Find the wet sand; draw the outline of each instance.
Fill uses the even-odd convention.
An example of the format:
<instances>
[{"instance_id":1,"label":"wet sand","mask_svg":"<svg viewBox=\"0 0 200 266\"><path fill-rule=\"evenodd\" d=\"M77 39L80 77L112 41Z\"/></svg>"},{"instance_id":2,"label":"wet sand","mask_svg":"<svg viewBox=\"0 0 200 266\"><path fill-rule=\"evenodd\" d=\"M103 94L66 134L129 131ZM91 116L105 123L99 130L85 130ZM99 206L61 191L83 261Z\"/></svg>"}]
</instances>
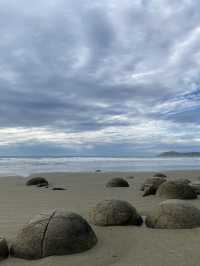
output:
<instances>
[{"instance_id":1,"label":"wet sand","mask_svg":"<svg viewBox=\"0 0 200 266\"><path fill-rule=\"evenodd\" d=\"M61 208L81 214L84 218L88 219L88 210L99 201L105 199L120 199L129 201L143 215L163 200L155 196L151 196L143 198L140 187L145 178L152 176L153 173L129 173L44 173L40 175L44 177L50 182L51 186L60 187L66 187L65 191L54 191L50 188L44 188L30 187L24 186L27 178L19 177L12 177L0 178L0 235L11 241L16 235L19 229L31 218L36 214L46 210L57 208ZM194 266L199 265L200 257L199 247L200 245L200 228L176 230L167 230L149 229L144 226L140 227L130 226L102 227L92 226L95 231L98 238L98 244L92 249L81 254L61 256L54 256L34 261L28 261L14 258L10 258L1 262L2 266L26 266L30 265L47 266L52 266L56 265L61 266L105 266L109 265L124 266L170 266L174 265L179 266ZM130 188L106 188L105 185L108 180L113 177L122 177L127 178L134 175L135 179L127 179L130 185ZM172 172L165 172L169 177L169 179L182 178L188 178L196 182L200 176L200 171L174 171ZM187 201L200 208L200 197L199 199Z\"/></svg>"}]
</instances>

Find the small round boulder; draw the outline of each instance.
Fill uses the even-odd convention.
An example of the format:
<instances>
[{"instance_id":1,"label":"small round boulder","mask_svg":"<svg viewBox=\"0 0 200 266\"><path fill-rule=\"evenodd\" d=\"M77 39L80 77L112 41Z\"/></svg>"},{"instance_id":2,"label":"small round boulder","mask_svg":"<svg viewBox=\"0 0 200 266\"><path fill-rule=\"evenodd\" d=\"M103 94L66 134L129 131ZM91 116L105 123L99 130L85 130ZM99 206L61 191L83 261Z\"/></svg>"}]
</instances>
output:
<instances>
[{"instance_id":1,"label":"small round boulder","mask_svg":"<svg viewBox=\"0 0 200 266\"><path fill-rule=\"evenodd\" d=\"M89 218L90 222L96 225L103 226L109 226L130 225L141 225L143 222L143 220L134 207L129 203L125 201L117 200L111 199L113 200L105 200L100 202L94 207L90 210L89 214Z\"/></svg>"},{"instance_id":2,"label":"small round boulder","mask_svg":"<svg viewBox=\"0 0 200 266\"><path fill-rule=\"evenodd\" d=\"M155 173L154 176L155 177L167 178L167 175L166 175L162 173Z\"/></svg>"},{"instance_id":3,"label":"small round boulder","mask_svg":"<svg viewBox=\"0 0 200 266\"><path fill-rule=\"evenodd\" d=\"M0 261L6 259L9 255L9 250L7 242L5 239L0 237Z\"/></svg>"},{"instance_id":4,"label":"small round boulder","mask_svg":"<svg viewBox=\"0 0 200 266\"><path fill-rule=\"evenodd\" d=\"M187 184L183 182L169 181L167 181L160 185L157 191L157 195L160 197L168 199L196 199L197 197L197 195L195 191L192 187Z\"/></svg>"},{"instance_id":5,"label":"small round boulder","mask_svg":"<svg viewBox=\"0 0 200 266\"><path fill-rule=\"evenodd\" d=\"M183 202L185 201L179 200L166 200L158 205L158 207L153 210L149 215L147 215L145 222L147 227L153 228L168 229L179 229L199 227L200 225L200 210L190 204Z\"/></svg>"},{"instance_id":6,"label":"small round boulder","mask_svg":"<svg viewBox=\"0 0 200 266\"><path fill-rule=\"evenodd\" d=\"M125 179L121 178L114 178L110 180L109 180L107 184L106 183L106 187L129 187L129 184Z\"/></svg>"},{"instance_id":7,"label":"small round boulder","mask_svg":"<svg viewBox=\"0 0 200 266\"><path fill-rule=\"evenodd\" d=\"M61 210L54 210L38 215L27 224L19 233L16 239L11 248L11 255L15 257L27 259L38 259L54 255L64 255L83 252L93 247L97 242L97 238L94 232L88 223L79 215L74 213L68 212Z\"/></svg>"},{"instance_id":8,"label":"small round boulder","mask_svg":"<svg viewBox=\"0 0 200 266\"><path fill-rule=\"evenodd\" d=\"M34 177L32 178L26 182L26 185L29 186L33 185L40 186L48 186L48 182L45 178L41 177Z\"/></svg>"}]
</instances>

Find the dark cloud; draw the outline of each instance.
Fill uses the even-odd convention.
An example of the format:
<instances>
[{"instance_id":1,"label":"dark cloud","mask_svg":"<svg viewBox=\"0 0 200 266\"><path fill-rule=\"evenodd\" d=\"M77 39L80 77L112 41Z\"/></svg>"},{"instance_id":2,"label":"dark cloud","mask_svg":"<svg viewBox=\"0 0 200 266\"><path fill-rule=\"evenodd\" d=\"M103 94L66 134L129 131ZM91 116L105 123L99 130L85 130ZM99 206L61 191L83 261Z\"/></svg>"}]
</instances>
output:
<instances>
[{"instance_id":1,"label":"dark cloud","mask_svg":"<svg viewBox=\"0 0 200 266\"><path fill-rule=\"evenodd\" d=\"M41 142L46 142L46 145L55 145L60 142L67 146L75 143L84 149L88 145L92 145L94 152L105 150L108 142L114 151L114 145L124 145L124 153L129 152L126 143L147 147L147 143L151 142L157 148L166 145L179 145L180 140L184 146L190 139L193 146L200 142L196 137L199 132L199 77L200 73L199 60L200 19L198 12L198 1L182 1L181 6L179 1L134 1L126 0L122 2L118 0L95 2L79 0L67 1L62 0L42 1L37 0L30 4L26 0L10 1L2 0L0 4L0 32L1 36L0 53L0 126L3 133L0 133L3 145L20 141L22 146L23 141L14 135L8 139L4 131L12 129L17 132L18 127L29 131L29 136L33 130L42 129L44 134L50 135L46 139L38 136L33 142L37 145ZM193 127L193 135L189 134L188 126L184 127L184 123ZM59 133L53 141L53 132ZM67 134L74 133L73 140ZM96 147L95 141L99 143ZM164 137L169 134L169 138Z\"/></svg>"}]
</instances>

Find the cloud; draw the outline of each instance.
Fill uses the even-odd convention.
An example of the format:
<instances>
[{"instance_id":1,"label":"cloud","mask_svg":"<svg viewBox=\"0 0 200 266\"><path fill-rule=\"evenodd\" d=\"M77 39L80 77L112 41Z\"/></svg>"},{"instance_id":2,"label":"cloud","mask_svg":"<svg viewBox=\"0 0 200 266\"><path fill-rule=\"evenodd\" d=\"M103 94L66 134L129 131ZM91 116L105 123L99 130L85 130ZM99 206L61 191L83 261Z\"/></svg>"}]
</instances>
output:
<instances>
[{"instance_id":1,"label":"cloud","mask_svg":"<svg viewBox=\"0 0 200 266\"><path fill-rule=\"evenodd\" d=\"M84 150L88 147L98 154L108 145L124 147L124 151L130 152L127 145L137 146L144 150L153 149L161 149L169 146L193 148L199 143L199 100L200 52L199 48L200 32L200 20L198 12L198 1L189 1L155 0L148 1L142 0L133 1L129 0L122 1L116 0L106 1L72 0L66 1L62 0L42 1L36 0L33 4L23 0L13 1L1 0L0 5L0 32L1 36L0 55L0 146L23 145L30 142L34 145L59 145L68 148L74 146Z\"/></svg>"}]
</instances>

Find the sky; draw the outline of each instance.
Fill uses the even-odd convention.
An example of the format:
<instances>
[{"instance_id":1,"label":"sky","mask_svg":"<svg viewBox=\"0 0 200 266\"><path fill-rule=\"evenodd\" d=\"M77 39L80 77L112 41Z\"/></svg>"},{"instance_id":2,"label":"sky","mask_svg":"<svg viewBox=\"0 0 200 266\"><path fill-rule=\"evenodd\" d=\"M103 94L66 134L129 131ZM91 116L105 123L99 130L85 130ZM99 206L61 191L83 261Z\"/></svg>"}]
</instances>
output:
<instances>
[{"instance_id":1,"label":"sky","mask_svg":"<svg viewBox=\"0 0 200 266\"><path fill-rule=\"evenodd\" d=\"M105 0L98 1L84 0L0 0L0 155L72 155L121 156L148 155L170 150L185 151L199 151L200 141L200 21L198 0Z\"/></svg>"}]
</instances>

